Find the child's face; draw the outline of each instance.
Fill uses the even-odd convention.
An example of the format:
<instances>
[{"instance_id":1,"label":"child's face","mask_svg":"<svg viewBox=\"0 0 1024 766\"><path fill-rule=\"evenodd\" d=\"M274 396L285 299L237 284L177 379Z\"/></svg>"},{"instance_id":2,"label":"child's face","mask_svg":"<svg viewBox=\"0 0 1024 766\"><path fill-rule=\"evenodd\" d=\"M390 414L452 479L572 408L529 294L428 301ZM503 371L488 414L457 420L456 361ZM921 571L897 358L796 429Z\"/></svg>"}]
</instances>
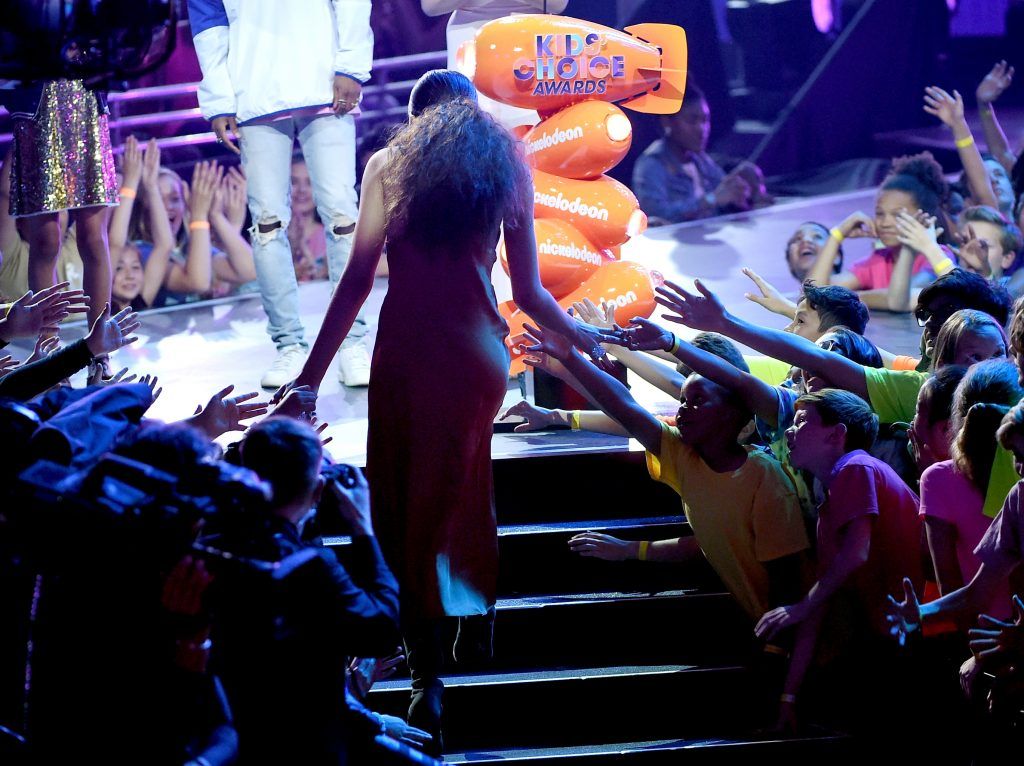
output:
<instances>
[{"instance_id":1,"label":"child's face","mask_svg":"<svg viewBox=\"0 0 1024 766\"><path fill-rule=\"evenodd\" d=\"M291 203L293 212L308 213L312 211L315 207L310 176L306 164L302 162L294 162L291 167Z\"/></svg>"},{"instance_id":2,"label":"child's face","mask_svg":"<svg viewBox=\"0 0 1024 766\"><path fill-rule=\"evenodd\" d=\"M111 293L116 298L126 304L131 302L140 294L143 282L143 268L138 251L133 248L123 248L114 265L114 270Z\"/></svg>"},{"instance_id":3,"label":"child's face","mask_svg":"<svg viewBox=\"0 0 1024 766\"><path fill-rule=\"evenodd\" d=\"M914 196L906 192L894 190L888 190L880 193L876 201L875 222L876 234L886 248L899 246L897 224L897 216L902 210L914 215L920 208Z\"/></svg>"},{"instance_id":4,"label":"child's face","mask_svg":"<svg viewBox=\"0 0 1024 766\"><path fill-rule=\"evenodd\" d=\"M785 433L787 444L790 451L790 461L793 466L802 469L811 469L815 462L815 456L820 453L822 447L834 428L824 425L814 406L801 406L796 411L793 423Z\"/></svg>"},{"instance_id":5,"label":"child's face","mask_svg":"<svg viewBox=\"0 0 1024 766\"><path fill-rule=\"evenodd\" d=\"M826 243L829 235L821 226L806 224L799 227L787 243L787 263L792 274L801 282L806 278L814 264L819 253Z\"/></svg>"},{"instance_id":6,"label":"child's face","mask_svg":"<svg viewBox=\"0 0 1024 766\"><path fill-rule=\"evenodd\" d=\"M908 434L912 451L918 471L922 471L934 463L949 459L948 420L941 420L929 426L932 394L930 384L925 384L919 392L914 417L911 422Z\"/></svg>"},{"instance_id":7,"label":"child's face","mask_svg":"<svg viewBox=\"0 0 1024 766\"><path fill-rule=\"evenodd\" d=\"M724 431L723 425L736 421L736 410L729 402L725 393L721 387L709 380L697 374L691 374L683 384L680 399L680 406L677 412L676 423L682 442L691 446L707 443L713 440L720 439Z\"/></svg>"},{"instance_id":8,"label":"child's face","mask_svg":"<svg viewBox=\"0 0 1024 766\"><path fill-rule=\"evenodd\" d=\"M972 248L965 248L961 250L959 259L961 267L986 278L999 279L1005 270L1011 266L1015 257L1014 253L1005 253L1001 245L1002 229L998 225L985 221L964 222L961 228L961 235L968 236L967 225L973 230L978 239L987 244L987 259L980 259Z\"/></svg>"},{"instance_id":9,"label":"child's face","mask_svg":"<svg viewBox=\"0 0 1024 766\"><path fill-rule=\"evenodd\" d=\"M812 341L817 341L821 336L820 317L817 311L810 306L805 298L801 297L797 305L797 311L794 319L784 330Z\"/></svg>"},{"instance_id":10,"label":"child's face","mask_svg":"<svg viewBox=\"0 0 1024 766\"><path fill-rule=\"evenodd\" d=\"M989 176L992 190L996 198L1000 210L1004 211L1012 209L1014 198L1013 186L1009 176L1001 163L994 159L985 159L984 164Z\"/></svg>"},{"instance_id":11,"label":"child's face","mask_svg":"<svg viewBox=\"0 0 1024 766\"><path fill-rule=\"evenodd\" d=\"M1002 337L995 326L991 324L985 324L980 327L965 332L958 342L952 364L967 366L993 358L1004 358L1006 354L1006 347Z\"/></svg>"},{"instance_id":12,"label":"child's face","mask_svg":"<svg viewBox=\"0 0 1024 766\"><path fill-rule=\"evenodd\" d=\"M163 174L159 179L159 187L173 235L176 235L184 221L186 207L182 186L173 178Z\"/></svg>"}]
</instances>

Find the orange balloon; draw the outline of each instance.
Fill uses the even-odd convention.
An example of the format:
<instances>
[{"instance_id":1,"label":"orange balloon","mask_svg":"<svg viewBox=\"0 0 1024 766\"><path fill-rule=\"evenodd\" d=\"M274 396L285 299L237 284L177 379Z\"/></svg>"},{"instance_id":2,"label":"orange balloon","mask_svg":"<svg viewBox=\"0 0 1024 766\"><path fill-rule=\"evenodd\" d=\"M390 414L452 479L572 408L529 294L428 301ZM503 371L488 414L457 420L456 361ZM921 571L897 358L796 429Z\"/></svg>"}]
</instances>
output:
<instances>
[{"instance_id":1,"label":"orange balloon","mask_svg":"<svg viewBox=\"0 0 1024 766\"><path fill-rule=\"evenodd\" d=\"M686 36L682 27L660 24L643 24L628 28L625 32L573 18L547 15L529 14L511 16L488 22L477 31L473 45L463 49L463 64L482 93L503 103L548 112L589 99L616 102L638 111L665 114L678 112L685 88L687 52Z\"/></svg>"},{"instance_id":2,"label":"orange balloon","mask_svg":"<svg viewBox=\"0 0 1024 766\"><path fill-rule=\"evenodd\" d=\"M602 252L592 244L571 224L555 219L537 219L534 224L540 278L543 286L556 298L566 295L588 278L605 262L606 258ZM501 262L506 274L510 273L503 241L500 251Z\"/></svg>"},{"instance_id":3,"label":"orange balloon","mask_svg":"<svg viewBox=\"0 0 1024 766\"><path fill-rule=\"evenodd\" d=\"M533 173L535 196L534 214L537 219L556 218L569 222L598 248L611 248L626 242L630 237L640 233L646 229L647 220L634 195L625 185L607 176L601 176L592 180L565 179L536 169Z\"/></svg>"},{"instance_id":4,"label":"orange balloon","mask_svg":"<svg viewBox=\"0 0 1024 766\"><path fill-rule=\"evenodd\" d=\"M566 311L575 303L588 298L598 306L603 301L615 305L615 321L623 325L636 316L648 317L654 312L656 305L653 284L659 279L636 261L613 261L605 264L573 292L558 300L558 304ZM508 344L512 360L510 375L516 375L527 367L522 361L524 353L518 349L518 345L525 342L523 324L531 319L510 300L499 305L499 310L509 326Z\"/></svg>"},{"instance_id":5,"label":"orange balloon","mask_svg":"<svg viewBox=\"0 0 1024 766\"><path fill-rule=\"evenodd\" d=\"M548 173L575 179L588 179L597 177L618 164L631 146L632 130L628 117L615 105L599 101L586 101L565 108L544 120L527 132L523 138L526 155L532 166Z\"/></svg>"}]
</instances>

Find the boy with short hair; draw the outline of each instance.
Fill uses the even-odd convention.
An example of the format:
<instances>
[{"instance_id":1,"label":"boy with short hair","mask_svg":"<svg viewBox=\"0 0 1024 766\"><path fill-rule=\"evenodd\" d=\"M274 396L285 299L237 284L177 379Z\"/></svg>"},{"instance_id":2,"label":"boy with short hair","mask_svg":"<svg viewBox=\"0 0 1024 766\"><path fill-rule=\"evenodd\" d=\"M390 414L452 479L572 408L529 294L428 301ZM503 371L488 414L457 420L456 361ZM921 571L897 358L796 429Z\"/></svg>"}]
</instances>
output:
<instances>
[{"instance_id":1,"label":"boy with short hair","mask_svg":"<svg viewBox=\"0 0 1024 766\"><path fill-rule=\"evenodd\" d=\"M560 360L605 412L617 421L647 449L650 476L673 487L683 500L694 537L648 542L622 541L598 535L579 535L570 542L571 547L584 555L645 560L685 561L703 554L747 613L755 620L771 604L785 603L787 595L801 590L801 565L809 545L794 484L777 461L759 449L740 445L736 439L752 415L732 392L695 373L684 381L675 428L664 424L635 402L623 385L582 358L562 335L527 328L540 342L528 351L548 353Z\"/></svg>"},{"instance_id":2,"label":"boy with short hair","mask_svg":"<svg viewBox=\"0 0 1024 766\"><path fill-rule=\"evenodd\" d=\"M818 579L802 601L765 613L755 630L759 637L770 639L786 627L797 626L796 643L781 701L779 725L790 728L795 722L795 699L813 657L825 614L835 615L838 603L850 608L843 613L850 618L843 634L848 645L856 644L864 655L872 650L862 639L888 635L884 611L885 595L899 584L906 573L915 584L922 581L918 498L888 465L866 453L876 438L879 420L865 401L852 393L832 388L799 397L793 426L786 432L792 465L814 474L828 493L818 515Z\"/></svg>"}]
</instances>

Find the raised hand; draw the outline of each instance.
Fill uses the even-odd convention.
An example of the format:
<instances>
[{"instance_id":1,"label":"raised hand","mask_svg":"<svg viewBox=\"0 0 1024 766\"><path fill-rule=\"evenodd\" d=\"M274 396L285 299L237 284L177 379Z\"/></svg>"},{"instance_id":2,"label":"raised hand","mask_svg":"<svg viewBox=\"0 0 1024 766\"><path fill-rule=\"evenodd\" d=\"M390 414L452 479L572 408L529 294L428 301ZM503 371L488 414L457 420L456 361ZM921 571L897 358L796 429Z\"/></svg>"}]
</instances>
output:
<instances>
[{"instance_id":1,"label":"raised hand","mask_svg":"<svg viewBox=\"0 0 1024 766\"><path fill-rule=\"evenodd\" d=\"M87 347L94 358L102 357L138 340L132 333L141 326L136 314L129 306L112 316L110 314L110 303L104 305L103 312L97 317L85 339Z\"/></svg>"},{"instance_id":2,"label":"raised hand","mask_svg":"<svg viewBox=\"0 0 1024 766\"><path fill-rule=\"evenodd\" d=\"M963 122L964 118L964 107L963 100L958 91L954 90L952 96L941 88L934 86L925 88L924 107L925 112L939 119L942 123L951 128Z\"/></svg>"},{"instance_id":3,"label":"raised hand","mask_svg":"<svg viewBox=\"0 0 1024 766\"><path fill-rule=\"evenodd\" d=\"M1015 69L1004 60L995 64L992 69L984 78L976 89L976 100L981 105L990 104L996 101L1011 84Z\"/></svg>"},{"instance_id":4,"label":"raised hand","mask_svg":"<svg viewBox=\"0 0 1024 766\"><path fill-rule=\"evenodd\" d=\"M143 168L143 155L138 140L131 134L125 141L124 147L121 159L122 186L136 191L141 183Z\"/></svg>"},{"instance_id":5,"label":"raised hand","mask_svg":"<svg viewBox=\"0 0 1024 766\"><path fill-rule=\"evenodd\" d=\"M1014 595L1012 600L1014 616L1012 622L999 620L987 615L980 615L979 620L979 628L971 629L969 633L971 650L981 664L1004 658L1019 662L1024 656L1024 603L1019 595Z\"/></svg>"},{"instance_id":6,"label":"raised hand","mask_svg":"<svg viewBox=\"0 0 1024 766\"><path fill-rule=\"evenodd\" d=\"M909 578L903 578L904 600L898 603L891 595L887 597L888 601L886 619L889 625L889 633L896 638L901 646L905 644L907 637L921 626L922 620L919 602L913 585Z\"/></svg>"},{"instance_id":7,"label":"raised hand","mask_svg":"<svg viewBox=\"0 0 1024 766\"><path fill-rule=\"evenodd\" d=\"M259 396L259 392L252 392L229 398L228 395L235 389L232 384L212 396L207 405L193 416L192 422L212 439L230 431L243 430L242 421L266 414L269 406L267 402L252 402L251 400Z\"/></svg>"},{"instance_id":8,"label":"raised hand","mask_svg":"<svg viewBox=\"0 0 1024 766\"><path fill-rule=\"evenodd\" d=\"M877 238L874 219L861 211L857 211L849 216L837 227L846 239L859 238Z\"/></svg>"},{"instance_id":9,"label":"raised hand","mask_svg":"<svg viewBox=\"0 0 1024 766\"><path fill-rule=\"evenodd\" d=\"M590 298L584 298L583 301L573 303L572 312L581 322L603 330L612 329L615 325L614 305L603 301L600 307L594 304Z\"/></svg>"},{"instance_id":10,"label":"raised hand","mask_svg":"<svg viewBox=\"0 0 1024 766\"><path fill-rule=\"evenodd\" d=\"M330 425L326 422L318 422L317 415L313 414L309 417L309 424L314 429L317 436L321 437L324 432ZM330 437L322 438L320 439L321 447L325 446L334 440L332 436Z\"/></svg>"},{"instance_id":11,"label":"raised hand","mask_svg":"<svg viewBox=\"0 0 1024 766\"><path fill-rule=\"evenodd\" d=\"M555 425L567 425L556 410L538 407L523 399L511 407L500 417L502 421L512 417L524 418L526 422L519 424L514 428L514 432L518 433L536 431Z\"/></svg>"},{"instance_id":12,"label":"raised hand","mask_svg":"<svg viewBox=\"0 0 1024 766\"><path fill-rule=\"evenodd\" d=\"M148 193L154 193L159 194L158 181L159 177L161 153L155 138L151 138L147 143L143 156L140 172L141 183Z\"/></svg>"},{"instance_id":13,"label":"raised hand","mask_svg":"<svg viewBox=\"0 0 1024 766\"><path fill-rule=\"evenodd\" d=\"M294 387L290 384L275 393L271 400L272 404L277 402L270 414L291 417L298 419L309 419L314 416L317 400L317 392L307 385Z\"/></svg>"},{"instance_id":14,"label":"raised hand","mask_svg":"<svg viewBox=\"0 0 1024 766\"><path fill-rule=\"evenodd\" d=\"M770 640L783 630L804 621L808 615L806 606L803 601L796 604L775 608L765 613L755 627L755 634L759 639Z\"/></svg>"},{"instance_id":15,"label":"raised hand","mask_svg":"<svg viewBox=\"0 0 1024 766\"><path fill-rule=\"evenodd\" d=\"M751 269L744 267L741 271L746 276L753 281L760 294L745 293L744 297L770 311L792 319L795 314L795 306L793 302L784 297L781 292Z\"/></svg>"},{"instance_id":16,"label":"raised hand","mask_svg":"<svg viewBox=\"0 0 1024 766\"><path fill-rule=\"evenodd\" d=\"M139 383L146 385L150 388L152 394L151 403L155 403L162 393L162 387L158 389L158 376L146 374L139 379ZM134 379L135 375L131 377ZM131 382L130 380L125 382Z\"/></svg>"},{"instance_id":17,"label":"raised hand","mask_svg":"<svg viewBox=\"0 0 1024 766\"><path fill-rule=\"evenodd\" d=\"M936 227L936 219L926 214L922 216L915 216L910 214L905 210L901 210L896 217L896 226L900 243L908 247L919 254L937 245L937 239L943 230Z\"/></svg>"},{"instance_id":18,"label":"raised hand","mask_svg":"<svg viewBox=\"0 0 1024 766\"><path fill-rule=\"evenodd\" d=\"M247 180L242 171L236 167L230 167L224 175L221 185L222 204L223 214L231 225L239 231L244 225L248 207L247 192Z\"/></svg>"},{"instance_id":19,"label":"raised hand","mask_svg":"<svg viewBox=\"0 0 1024 766\"><path fill-rule=\"evenodd\" d=\"M585 557L590 557L613 561L621 561L636 557L637 542L623 540L606 534L594 532L585 532L574 536L567 542L571 551Z\"/></svg>"},{"instance_id":20,"label":"raised hand","mask_svg":"<svg viewBox=\"0 0 1024 766\"><path fill-rule=\"evenodd\" d=\"M728 314L719 299L698 280L693 280L698 294L690 293L676 283L667 280L663 285L656 288L656 302L669 309L672 313L662 315L666 320L685 325L694 329L706 331L721 331L728 322Z\"/></svg>"},{"instance_id":21,"label":"raised hand","mask_svg":"<svg viewBox=\"0 0 1024 766\"><path fill-rule=\"evenodd\" d=\"M0 356L0 378L1 378L20 366L18 361L14 359L11 355Z\"/></svg>"},{"instance_id":22,"label":"raised hand","mask_svg":"<svg viewBox=\"0 0 1024 766\"><path fill-rule=\"evenodd\" d=\"M963 265L983 276L989 277L992 272L989 256L989 251L991 244L987 239L978 237L973 227L968 224L966 230L966 236L959 234L954 234L954 238L961 246L958 253L959 259Z\"/></svg>"},{"instance_id":23,"label":"raised hand","mask_svg":"<svg viewBox=\"0 0 1024 766\"><path fill-rule=\"evenodd\" d=\"M34 293L31 289L10 306L5 317L0 320L0 339L6 341L26 337L35 337L43 333L52 334L57 332L59 323L73 313L84 313L88 310L89 298L80 290L67 290L69 282L62 282Z\"/></svg>"},{"instance_id":24,"label":"raised hand","mask_svg":"<svg viewBox=\"0 0 1024 766\"><path fill-rule=\"evenodd\" d=\"M676 339L673 333L642 317L634 317L631 321L631 327L619 330L618 335L622 340L622 345L632 350L645 351L663 350L668 351L675 343Z\"/></svg>"},{"instance_id":25,"label":"raised hand","mask_svg":"<svg viewBox=\"0 0 1024 766\"><path fill-rule=\"evenodd\" d=\"M134 382L138 378L136 374L128 375L129 369L128 367L124 367L115 374L108 378L101 378L98 385L115 385L121 383L126 384Z\"/></svg>"},{"instance_id":26,"label":"raised hand","mask_svg":"<svg viewBox=\"0 0 1024 766\"><path fill-rule=\"evenodd\" d=\"M46 336L42 335L36 341L33 351L29 357L25 360L24 364L30 364L43 359L55 351L56 351L60 344L58 335L50 335Z\"/></svg>"},{"instance_id":27,"label":"raised hand","mask_svg":"<svg viewBox=\"0 0 1024 766\"><path fill-rule=\"evenodd\" d=\"M531 354L546 353L563 362L568 359L573 349L572 343L564 336L554 331L544 331L529 324L524 324L525 336L532 345L524 348L526 352Z\"/></svg>"},{"instance_id":28,"label":"raised hand","mask_svg":"<svg viewBox=\"0 0 1024 766\"><path fill-rule=\"evenodd\" d=\"M223 168L213 161L206 161L196 163L191 181L188 205L192 221L202 221L208 219L216 191L223 176Z\"/></svg>"}]
</instances>

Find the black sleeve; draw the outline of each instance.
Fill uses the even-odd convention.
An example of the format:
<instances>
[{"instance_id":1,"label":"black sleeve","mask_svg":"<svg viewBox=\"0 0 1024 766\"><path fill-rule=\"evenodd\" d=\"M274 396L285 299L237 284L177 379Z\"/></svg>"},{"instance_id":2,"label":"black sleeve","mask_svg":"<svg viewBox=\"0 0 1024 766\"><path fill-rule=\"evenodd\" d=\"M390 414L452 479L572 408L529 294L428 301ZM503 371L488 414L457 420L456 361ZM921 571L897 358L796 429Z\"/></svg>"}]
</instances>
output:
<instances>
[{"instance_id":1,"label":"black sleeve","mask_svg":"<svg viewBox=\"0 0 1024 766\"><path fill-rule=\"evenodd\" d=\"M333 611L336 625L342 631L349 649L355 655L377 657L391 653L400 642L398 584L385 562L375 538L367 536L354 537L348 558L350 571L339 563L333 552L323 549L328 564L333 587L333 596L336 607Z\"/></svg>"},{"instance_id":2,"label":"black sleeve","mask_svg":"<svg viewBox=\"0 0 1024 766\"><path fill-rule=\"evenodd\" d=\"M0 396L24 401L33 398L87 366L93 357L83 338L35 362L18 368L0 379Z\"/></svg>"}]
</instances>

